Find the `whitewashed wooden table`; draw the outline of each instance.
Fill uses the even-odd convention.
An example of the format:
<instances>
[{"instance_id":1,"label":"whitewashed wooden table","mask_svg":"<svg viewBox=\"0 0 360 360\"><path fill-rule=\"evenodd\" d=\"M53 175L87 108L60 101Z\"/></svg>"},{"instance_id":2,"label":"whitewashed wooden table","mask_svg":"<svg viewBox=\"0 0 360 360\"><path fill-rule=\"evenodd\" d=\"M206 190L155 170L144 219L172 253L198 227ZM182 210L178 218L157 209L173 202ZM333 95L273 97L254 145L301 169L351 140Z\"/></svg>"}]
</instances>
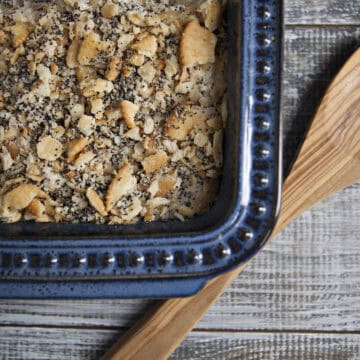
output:
<instances>
[{"instance_id":1,"label":"whitewashed wooden table","mask_svg":"<svg viewBox=\"0 0 360 360\"><path fill-rule=\"evenodd\" d=\"M356 184L323 202L294 222L263 251L231 286L171 358L173 360L206 359L215 360L240 359L263 360L274 359L295 360L299 359L352 360L360 359L360 184ZM298 144L329 81L345 61L360 44L360 0L285 0L285 48L283 110L285 137L285 167L293 158ZM37 359L85 360L97 359L153 302L138 300L76 301L14 301L0 301L0 359Z\"/></svg>"}]
</instances>

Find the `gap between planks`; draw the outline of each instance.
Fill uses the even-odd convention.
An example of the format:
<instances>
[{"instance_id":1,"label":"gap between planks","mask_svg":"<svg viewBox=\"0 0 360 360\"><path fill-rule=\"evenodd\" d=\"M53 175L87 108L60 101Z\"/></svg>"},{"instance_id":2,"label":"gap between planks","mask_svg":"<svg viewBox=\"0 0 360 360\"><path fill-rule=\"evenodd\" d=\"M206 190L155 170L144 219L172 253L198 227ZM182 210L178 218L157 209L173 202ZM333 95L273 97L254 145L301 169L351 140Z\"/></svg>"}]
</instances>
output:
<instances>
[{"instance_id":1,"label":"gap between planks","mask_svg":"<svg viewBox=\"0 0 360 360\"><path fill-rule=\"evenodd\" d=\"M275 328L271 329L235 329L213 328L194 328L191 332L204 333L234 333L232 334L241 333L268 334L303 334L326 335L360 335L360 331L347 331L339 330L341 331L331 330L321 330L299 329L293 330L289 329L283 330ZM105 326L76 326L54 325L39 325L23 324L25 325L15 324L8 325L4 324L0 324L0 332L2 328L26 329L57 330L61 330L70 331L74 330L95 331L112 331L125 332L130 329L127 327Z\"/></svg>"}]
</instances>

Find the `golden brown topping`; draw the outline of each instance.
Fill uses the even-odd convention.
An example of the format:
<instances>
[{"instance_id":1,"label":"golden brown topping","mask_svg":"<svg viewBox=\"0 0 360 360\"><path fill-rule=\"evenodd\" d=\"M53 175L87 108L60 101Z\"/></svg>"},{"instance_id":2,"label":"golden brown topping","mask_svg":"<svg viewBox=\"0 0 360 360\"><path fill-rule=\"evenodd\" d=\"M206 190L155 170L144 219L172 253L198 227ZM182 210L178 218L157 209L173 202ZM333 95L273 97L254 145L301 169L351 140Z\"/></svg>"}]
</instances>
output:
<instances>
[{"instance_id":1,"label":"golden brown topping","mask_svg":"<svg viewBox=\"0 0 360 360\"><path fill-rule=\"evenodd\" d=\"M188 135L192 129L196 126L203 127L206 119L206 116L201 112L195 112L193 113L190 111L185 112L185 114L181 116L178 115L176 111L173 111L170 116L167 120L165 129L164 134L169 137L173 139L180 140L185 140Z\"/></svg>"},{"instance_id":2,"label":"golden brown topping","mask_svg":"<svg viewBox=\"0 0 360 360\"><path fill-rule=\"evenodd\" d=\"M74 39L70 45L67 52L66 59L66 65L70 68L74 68L78 66L79 64L78 59L78 55L81 43L82 42L78 39Z\"/></svg>"},{"instance_id":3,"label":"golden brown topping","mask_svg":"<svg viewBox=\"0 0 360 360\"><path fill-rule=\"evenodd\" d=\"M114 223L126 223L174 218L182 220L206 209L216 193L212 183L218 181L222 159L222 132L227 116L224 77L226 66L225 36L223 27L219 24L222 0L203 0L201 6L190 7L168 2L134 0L130 7L127 0L64 0L61 5L56 1L50 2L31 20L31 12L10 11L0 22L0 77L4 77L0 97L0 109L6 120L0 127L0 222L13 222L21 219L38 221ZM214 51L217 35L219 40L216 60ZM54 202L46 194L57 197ZM10 0L7 6L16 8ZM68 12L74 12L74 17L68 16ZM39 186L26 184L27 180Z\"/></svg>"},{"instance_id":4,"label":"golden brown topping","mask_svg":"<svg viewBox=\"0 0 360 360\"><path fill-rule=\"evenodd\" d=\"M88 188L86 192L86 196L89 201L89 202L94 209L101 215L103 216L107 216L107 212L103 201L100 197L93 189L89 188Z\"/></svg>"},{"instance_id":5,"label":"golden brown topping","mask_svg":"<svg viewBox=\"0 0 360 360\"><path fill-rule=\"evenodd\" d=\"M158 170L164 166L168 161L168 157L165 151L159 150L153 155L151 155L145 158L142 163L146 174L149 174L154 172Z\"/></svg>"},{"instance_id":6,"label":"golden brown topping","mask_svg":"<svg viewBox=\"0 0 360 360\"><path fill-rule=\"evenodd\" d=\"M28 23L22 22L16 22L14 26L11 26L10 30L13 36L12 43L13 47L16 48L23 44L26 40L31 31L30 29L30 25Z\"/></svg>"},{"instance_id":7,"label":"golden brown topping","mask_svg":"<svg viewBox=\"0 0 360 360\"><path fill-rule=\"evenodd\" d=\"M132 174L134 169L128 164L124 164L119 170L110 184L106 194L106 211L110 211L121 198L128 193L133 190L137 183L136 178Z\"/></svg>"},{"instance_id":8,"label":"golden brown topping","mask_svg":"<svg viewBox=\"0 0 360 360\"><path fill-rule=\"evenodd\" d=\"M137 111L139 110L139 106L129 101L125 100L120 102L120 109L125 122L130 129L136 127L135 121L134 121Z\"/></svg>"},{"instance_id":9,"label":"golden brown topping","mask_svg":"<svg viewBox=\"0 0 360 360\"><path fill-rule=\"evenodd\" d=\"M137 13L131 13L127 15L129 16L128 17L129 21L135 25L142 27L146 26L146 23L144 17L143 17Z\"/></svg>"},{"instance_id":10,"label":"golden brown topping","mask_svg":"<svg viewBox=\"0 0 360 360\"><path fill-rule=\"evenodd\" d=\"M216 36L206 29L201 26L197 20L191 20L187 25L183 33L181 38L180 49L180 62L183 67L187 67L196 65L200 65L215 62L215 48L217 40Z\"/></svg>"},{"instance_id":11,"label":"golden brown topping","mask_svg":"<svg viewBox=\"0 0 360 360\"><path fill-rule=\"evenodd\" d=\"M74 165L78 168L82 166L87 164L88 163L93 159L95 158L95 154L91 151L87 151L87 152L80 153L80 154L77 158L74 163Z\"/></svg>"},{"instance_id":12,"label":"golden brown topping","mask_svg":"<svg viewBox=\"0 0 360 360\"><path fill-rule=\"evenodd\" d=\"M87 84L84 88L82 92L82 95L86 97L97 96L104 96L106 93L110 93L113 89L114 87L111 81L106 80L99 78L95 79L93 79L89 80Z\"/></svg>"},{"instance_id":13,"label":"golden brown topping","mask_svg":"<svg viewBox=\"0 0 360 360\"><path fill-rule=\"evenodd\" d=\"M207 0L201 5L199 10L202 15L204 22L206 28L212 32L216 30L219 26L221 17L222 9L221 4L219 0Z\"/></svg>"},{"instance_id":14,"label":"golden brown topping","mask_svg":"<svg viewBox=\"0 0 360 360\"><path fill-rule=\"evenodd\" d=\"M177 181L177 179L176 178L172 176L166 175L167 176L162 176L158 181L158 191L156 194L156 196L161 197L163 197L169 193L174 187Z\"/></svg>"},{"instance_id":15,"label":"golden brown topping","mask_svg":"<svg viewBox=\"0 0 360 360\"><path fill-rule=\"evenodd\" d=\"M140 66L144 63L145 59L144 55L140 54L133 54L131 57L129 62L133 65L136 66Z\"/></svg>"},{"instance_id":16,"label":"golden brown topping","mask_svg":"<svg viewBox=\"0 0 360 360\"><path fill-rule=\"evenodd\" d=\"M39 200L37 199L33 199L30 204L26 207L25 218L30 220L34 220L38 222L46 222L50 221L50 219L46 213L46 208L44 204Z\"/></svg>"},{"instance_id":17,"label":"golden brown topping","mask_svg":"<svg viewBox=\"0 0 360 360\"><path fill-rule=\"evenodd\" d=\"M115 16L119 14L119 7L115 4L110 1L108 1L101 9L101 16L108 19Z\"/></svg>"},{"instance_id":18,"label":"golden brown topping","mask_svg":"<svg viewBox=\"0 0 360 360\"><path fill-rule=\"evenodd\" d=\"M153 35L149 35L140 40L133 45L132 48L138 51L138 53L146 56L150 58L152 58L156 53L158 46L156 37Z\"/></svg>"},{"instance_id":19,"label":"golden brown topping","mask_svg":"<svg viewBox=\"0 0 360 360\"><path fill-rule=\"evenodd\" d=\"M29 184L22 184L17 187L9 192L5 194L3 202L5 209L21 210L27 207L35 197L39 196L41 191L37 186Z\"/></svg>"},{"instance_id":20,"label":"golden brown topping","mask_svg":"<svg viewBox=\"0 0 360 360\"><path fill-rule=\"evenodd\" d=\"M113 57L110 62L108 67L107 72L105 76L107 80L112 81L116 80L119 74L121 69L122 63L121 59L118 57Z\"/></svg>"},{"instance_id":21,"label":"golden brown topping","mask_svg":"<svg viewBox=\"0 0 360 360\"><path fill-rule=\"evenodd\" d=\"M49 161L53 161L60 157L63 151L63 147L61 143L57 140L50 136L45 136L47 137L42 138L38 144L37 145L37 154L40 159L48 160Z\"/></svg>"},{"instance_id":22,"label":"golden brown topping","mask_svg":"<svg viewBox=\"0 0 360 360\"><path fill-rule=\"evenodd\" d=\"M52 75L56 75L58 71L58 67L55 63L51 63L50 68L51 73Z\"/></svg>"},{"instance_id":23,"label":"golden brown topping","mask_svg":"<svg viewBox=\"0 0 360 360\"><path fill-rule=\"evenodd\" d=\"M82 115L79 120L77 126L81 133L85 135L86 136L90 136L93 132L95 129L96 124L95 122L95 118L91 116L87 115Z\"/></svg>"},{"instance_id":24,"label":"golden brown topping","mask_svg":"<svg viewBox=\"0 0 360 360\"><path fill-rule=\"evenodd\" d=\"M81 44L78 54L77 58L78 62L82 65L89 65L93 59L95 59L98 55L103 46L101 42L100 37L97 33L90 32L84 39Z\"/></svg>"},{"instance_id":25,"label":"golden brown topping","mask_svg":"<svg viewBox=\"0 0 360 360\"><path fill-rule=\"evenodd\" d=\"M74 161L76 156L89 144L89 141L86 139L82 137L81 138L71 141L68 146L67 153L67 160L68 162L72 162Z\"/></svg>"},{"instance_id":26,"label":"golden brown topping","mask_svg":"<svg viewBox=\"0 0 360 360\"><path fill-rule=\"evenodd\" d=\"M4 98L2 93L0 89L0 109L2 109L4 107L5 103L4 102Z\"/></svg>"}]
</instances>

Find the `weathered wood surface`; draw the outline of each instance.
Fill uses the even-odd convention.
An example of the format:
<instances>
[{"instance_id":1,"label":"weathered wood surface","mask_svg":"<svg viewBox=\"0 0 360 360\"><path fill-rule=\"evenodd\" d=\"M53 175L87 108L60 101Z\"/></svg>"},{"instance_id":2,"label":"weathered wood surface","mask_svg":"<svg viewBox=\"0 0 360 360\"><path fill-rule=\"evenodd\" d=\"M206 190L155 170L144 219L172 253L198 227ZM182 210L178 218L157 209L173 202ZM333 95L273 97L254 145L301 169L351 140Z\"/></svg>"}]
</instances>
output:
<instances>
[{"instance_id":1,"label":"weathered wood surface","mask_svg":"<svg viewBox=\"0 0 360 360\"><path fill-rule=\"evenodd\" d=\"M285 24L309 25L320 24L345 25L360 25L360 2L356 0L284 0L285 10Z\"/></svg>"},{"instance_id":2,"label":"weathered wood surface","mask_svg":"<svg viewBox=\"0 0 360 360\"><path fill-rule=\"evenodd\" d=\"M195 331L175 354L172 359L341 359L359 359L360 300L360 184L351 187L320 204L316 208L302 216L262 252L226 292L197 327L212 332ZM337 0L287 0L286 5L286 23L291 24L303 24L307 26L288 26L285 35L286 40L284 73L283 112L285 135L285 166L291 161L303 134L328 83L356 47L360 46L360 25L360 4L358 0L345 1ZM117 328L130 326L152 302L137 300L117 300L95 301L0 301L0 359L94 359L116 338ZM343 26L311 26L311 24L337 24ZM35 325L40 328L26 328L22 330L21 325ZM266 333L246 332L263 329ZM279 335L279 331L296 331ZM233 333L225 330L240 331Z\"/></svg>"},{"instance_id":3,"label":"weathered wood surface","mask_svg":"<svg viewBox=\"0 0 360 360\"><path fill-rule=\"evenodd\" d=\"M291 359L298 360L358 360L360 355L360 334L315 334L293 333L231 332L197 332L190 335L179 349L171 356L171 360L257 360L287 360ZM100 329L95 331L86 329L62 329L22 328L6 327L6 334L0 338L0 360L57 360L61 359L74 360L84 359L89 360L97 360L104 351L119 334L116 330Z\"/></svg>"}]
</instances>

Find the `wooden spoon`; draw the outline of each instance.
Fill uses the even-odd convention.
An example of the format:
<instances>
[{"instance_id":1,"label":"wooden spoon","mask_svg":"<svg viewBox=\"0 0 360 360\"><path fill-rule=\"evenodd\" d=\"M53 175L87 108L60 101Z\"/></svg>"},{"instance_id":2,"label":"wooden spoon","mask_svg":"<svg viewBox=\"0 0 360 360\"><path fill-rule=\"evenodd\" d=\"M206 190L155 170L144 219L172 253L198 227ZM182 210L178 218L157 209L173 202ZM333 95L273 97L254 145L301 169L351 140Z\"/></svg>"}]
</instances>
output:
<instances>
[{"instance_id":1,"label":"wooden spoon","mask_svg":"<svg viewBox=\"0 0 360 360\"><path fill-rule=\"evenodd\" d=\"M284 184L283 190L282 209L278 222L272 234L272 238L292 220L319 201L349 185L360 180L360 47L342 68L327 91L319 107L308 133L290 173ZM117 342L103 359L122 360L157 360L166 359L176 348L230 283L248 264L244 264L235 270L220 276L210 281L199 293L192 297L163 300L158 307L141 319L118 343Z\"/></svg>"}]
</instances>

